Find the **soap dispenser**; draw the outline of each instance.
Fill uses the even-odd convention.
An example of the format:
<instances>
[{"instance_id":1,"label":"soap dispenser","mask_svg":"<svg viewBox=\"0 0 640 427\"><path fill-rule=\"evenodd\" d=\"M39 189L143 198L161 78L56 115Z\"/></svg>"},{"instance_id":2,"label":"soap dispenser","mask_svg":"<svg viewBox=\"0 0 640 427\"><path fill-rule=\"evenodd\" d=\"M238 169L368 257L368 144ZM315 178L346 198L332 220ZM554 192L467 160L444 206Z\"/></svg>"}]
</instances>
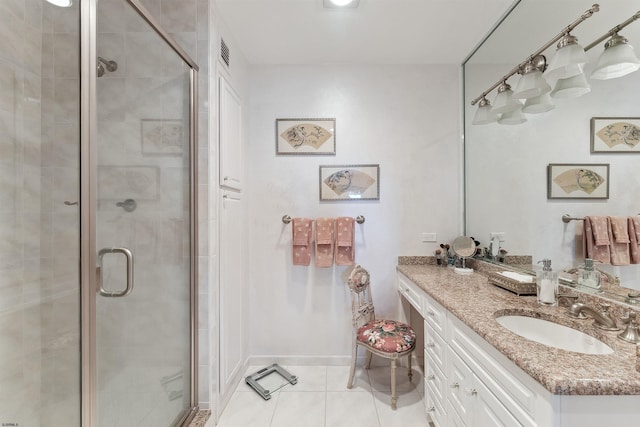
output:
<instances>
[{"instance_id":1,"label":"soap dispenser","mask_svg":"<svg viewBox=\"0 0 640 427\"><path fill-rule=\"evenodd\" d=\"M551 259L544 259L537 263L543 263L543 267L542 271L538 273L536 278L537 288L537 299L539 304L544 305L557 306L558 280L557 273L553 272L551 266Z\"/></svg>"},{"instance_id":2,"label":"soap dispenser","mask_svg":"<svg viewBox=\"0 0 640 427\"><path fill-rule=\"evenodd\" d=\"M595 270L593 260L586 257L584 265L580 266L578 270L578 284L584 286L589 287L595 289L600 289L601 285L601 277L599 272Z\"/></svg>"}]
</instances>

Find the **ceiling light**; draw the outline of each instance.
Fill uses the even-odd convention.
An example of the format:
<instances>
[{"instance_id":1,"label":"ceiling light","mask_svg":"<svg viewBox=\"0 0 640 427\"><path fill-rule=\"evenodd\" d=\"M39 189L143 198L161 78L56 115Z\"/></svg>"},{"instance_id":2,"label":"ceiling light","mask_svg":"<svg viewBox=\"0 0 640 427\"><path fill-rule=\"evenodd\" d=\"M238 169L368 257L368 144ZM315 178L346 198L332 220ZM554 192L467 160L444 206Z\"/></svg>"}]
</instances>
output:
<instances>
[{"instance_id":1,"label":"ceiling light","mask_svg":"<svg viewBox=\"0 0 640 427\"><path fill-rule=\"evenodd\" d=\"M566 78L562 78L557 81L550 95L555 98L576 98L590 92L591 88L587 81L586 77L583 73Z\"/></svg>"},{"instance_id":2,"label":"ceiling light","mask_svg":"<svg viewBox=\"0 0 640 427\"><path fill-rule=\"evenodd\" d=\"M358 7L359 1L360 0L323 0L323 7L326 8L354 8Z\"/></svg>"},{"instance_id":3,"label":"ceiling light","mask_svg":"<svg viewBox=\"0 0 640 427\"><path fill-rule=\"evenodd\" d=\"M521 101L513 97L513 90L512 92L511 87L508 83L504 82L498 87L498 92L494 100L492 111L498 114L511 112L515 110L519 110L522 106Z\"/></svg>"},{"instance_id":4,"label":"ceiling light","mask_svg":"<svg viewBox=\"0 0 640 427\"><path fill-rule=\"evenodd\" d=\"M637 57L632 46L628 44L628 39L615 33L605 44L605 48L599 58L594 70L590 78L603 80L621 77L637 70L640 69L640 61Z\"/></svg>"},{"instance_id":5,"label":"ceiling light","mask_svg":"<svg viewBox=\"0 0 640 427\"><path fill-rule=\"evenodd\" d=\"M498 118L498 114L492 111L490 101L483 97L480 101L472 122L473 125L482 125L491 123L496 122Z\"/></svg>"},{"instance_id":6,"label":"ceiling light","mask_svg":"<svg viewBox=\"0 0 640 427\"><path fill-rule=\"evenodd\" d=\"M48 2L53 5L60 7L68 7L72 6L72 0L45 0Z\"/></svg>"},{"instance_id":7,"label":"ceiling light","mask_svg":"<svg viewBox=\"0 0 640 427\"><path fill-rule=\"evenodd\" d=\"M513 96L518 99L525 99L535 97L552 90L548 83L544 79L540 68L544 69L545 64L543 55L538 55L541 59L541 66L538 66L532 62L527 63L523 69L521 77L516 86Z\"/></svg>"},{"instance_id":8,"label":"ceiling light","mask_svg":"<svg viewBox=\"0 0 640 427\"><path fill-rule=\"evenodd\" d=\"M557 80L578 75L583 77L568 81L556 82L555 96L573 95L586 93L591 90L583 73L583 67L587 60L585 50L577 43L577 39L569 34L572 30L599 11L599 5L595 4L590 8L586 10L582 15L541 47L512 69L499 80L471 101L471 105L476 105L497 87L498 91L491 111L502 114L498 122L504 124L521 123L524 118L522 112L540 113L554 108L548 96L549 86L546 79L550 76L553 80ZM546 60L542 54L558 41L558 48L546 71L544 71ZM517 98L506 82L512 76L520 72L522 76L516 87ZM526 111L519 99L532 99L526 103ZM482 124L475 117L473 124ZM520 114L515 114L504 115L517 110ZM640 11L635 17L631 19L640 19ZM483 108L478 108L476 117L480 112ZM545 61L540 65L540 59ZM542 78L538 73L544 73ZM481 107L487 106L482 103Z\"/></svg>"},{"instance_id":9,"label":"ceiling light","mask_svg":"<svg viewBox=\"0 0 640 427\"><path fill-rule=\"evenodd\" d=\"M530 98L527 99L522 109L523 112L529 114L538 114L546 112L556 108L552 101L549 93L548 92L539 96Z\"/></svg>"},{"instance_id":10,"label":"ceiling light","mask_svg":"<svg viewBox=\"0 0 640 427\"><path fill-rule=\"evenodd\" d=\"M588 59L583 47L577 43L577 38L569 34L567 34L560 39L557 45L557 49L550 61L547 70L544 74L545 78L553 80L571 77L582 73L584 65Z\"/></svg>"},{"instance_id":11,"label":"ceiling light","mask_svg":"<svg viewBox=\"0 0 640 427\"><path fill-rule=\"evenodd\" d=\"M524 115L520 109L518 109L502 114L498 120L498 123L502 125L516 125L521 124L527 121L526 117Z\"/></svg>"}]
</instances>

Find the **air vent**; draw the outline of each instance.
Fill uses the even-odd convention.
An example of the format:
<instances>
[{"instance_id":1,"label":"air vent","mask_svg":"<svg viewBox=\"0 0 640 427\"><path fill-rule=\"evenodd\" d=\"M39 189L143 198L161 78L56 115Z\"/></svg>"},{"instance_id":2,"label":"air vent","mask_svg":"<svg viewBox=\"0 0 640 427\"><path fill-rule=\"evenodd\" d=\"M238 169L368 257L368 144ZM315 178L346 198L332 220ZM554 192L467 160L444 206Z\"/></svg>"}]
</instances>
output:
<instances>
[{"instance_id":1,"label":"air vent","mask_svg":"<svg viewBox=\"0 0 640 427\"><path fill-rule=\"evenodd\" d=\"M220 55L222 60L227 66L228 68L230 65L230 52L228 47L224 40L224 39L221 38L220 49Z\"/></svg>"}]
</instances>

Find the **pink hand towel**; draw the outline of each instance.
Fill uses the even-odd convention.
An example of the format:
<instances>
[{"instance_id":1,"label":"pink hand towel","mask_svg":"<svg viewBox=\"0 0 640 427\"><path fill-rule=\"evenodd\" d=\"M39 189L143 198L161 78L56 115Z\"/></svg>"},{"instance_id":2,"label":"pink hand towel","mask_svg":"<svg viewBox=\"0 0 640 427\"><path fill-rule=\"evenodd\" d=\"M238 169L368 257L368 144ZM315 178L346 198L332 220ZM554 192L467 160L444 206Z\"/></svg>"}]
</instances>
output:
<instances>
[{"instance_id":1,"label":"pink hand towel","mask_svg":"<svg viewBox=\"0 0 640 427\"><path fill-rule=\"evenodd\" d=\"M334 260L334 218L316 218L315 237L315 263L317 267L332 267Z\"/></svg>"},{"instance_id":2,"label":"pink hand towel","mask_svg":"<svg viewBox=\"0 0 640 427\"><path fill-rule=\"evenodd\" d=\"M638 237L638 229L634 220L634 217L627 218L628 228L630 243L629 243L631 263L634 264L640 264L640 249Z\"/></svg>"},{"instance_id":3,"label":"pink hand towel","mask_svg":"<svg viewBox=\"0 0 640 427\"><path fill-rule=\"evenodd\" d=\"M312 225L312 220L307 218L292 218L292 243L293 265L309 266L311 258L311 247Z\"/></svg>"},{"instance_id":4,"label":"pink hand towel","mask_svg":"<svg viewBox=\"0 0 640 427\"><path fill-rule=\"evenodd\" d=\"M610 244L611 260L611 265L630 265L629 237L626 218L616 217L608 217L608 223L611 246Z\"/></svg>"},{"instance_id":5,"label":"pink hand towel","mask_svg":"<svg viewBox=\"0 0 640 427\"><path fill-rule=\"evenodd\" d=\"M634 225L636 235L636 239L640 245L640 216L633 216L635 217L631 217Z\"/></svg>"},{"instance_id":6,"label":"pink hand towel","mask_svg":"<svg viewBox=\"0 0 640 427\"><path fill-rule=\"evenodd\" d=\"M336 265L343 265L347 266L354 265L355 246L354 243L354 219L350 217L339 217L336 221Z\"/></svg>"},{"instance_id":7,"label":"pink hand towel","mask_svg":"<svg viewBox=\"0 0 640 427\"><path fill-rule=\"evenodd\" d=\"M583 230L583 243L584 257L599 261L605 264L610 264L611 260L610 248L608 236L608 229L606 217L597 217L587 216L584 221ZM603 244L596 244L597 236L601 239L597 240ZM596 226L594 226L594 221L597 226L598 231L596 232ZM603 237L606 236L606 241Z\"/></svg>"}]
</instances>

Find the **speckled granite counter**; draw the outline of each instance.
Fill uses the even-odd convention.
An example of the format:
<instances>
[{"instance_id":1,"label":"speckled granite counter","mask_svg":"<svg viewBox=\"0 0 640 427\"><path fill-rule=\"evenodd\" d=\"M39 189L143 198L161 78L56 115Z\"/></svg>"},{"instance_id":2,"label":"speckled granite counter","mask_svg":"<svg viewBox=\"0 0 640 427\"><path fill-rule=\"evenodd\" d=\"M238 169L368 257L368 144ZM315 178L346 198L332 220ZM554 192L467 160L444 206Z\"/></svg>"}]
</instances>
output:
<instances>
[{"instance_id":1,"label":"speckled granite counter","mask_svg":"<svg viewBox=\"0 0 640 427\"><path fill-rule=\"evenodd\" d=\"M397 269L421 288L429 295L552 393L567 395L640 395L640 374L635 368L636 362L635 345L623 342L615 337L618 332L606 332L592 326L592 319L580 320L565 316L566 307L545 307L537 304L535 296L520 297L488 283L485 275L477 272L468 276L456 274L449 268L440 268L417 261L412 257L400 257ZM521 337L500 326L494 318L500 315L520 313L541 318L572 327L597 338L615 350L612 355L587 355L549 347Z\"/></svg>"}]
</instances>

